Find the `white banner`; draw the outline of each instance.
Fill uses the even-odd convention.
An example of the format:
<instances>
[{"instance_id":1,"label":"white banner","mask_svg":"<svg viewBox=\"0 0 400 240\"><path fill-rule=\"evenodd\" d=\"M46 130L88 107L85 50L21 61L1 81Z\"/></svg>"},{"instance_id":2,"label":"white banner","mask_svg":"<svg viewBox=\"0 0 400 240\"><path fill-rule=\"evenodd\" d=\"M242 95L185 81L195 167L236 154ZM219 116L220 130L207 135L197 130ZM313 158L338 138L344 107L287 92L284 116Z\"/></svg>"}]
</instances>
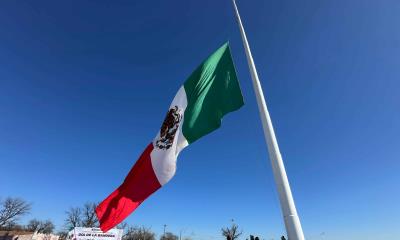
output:
<instances>
[{"instance_id":1,"label":"white banner","mask_svg":"<svg viewBox=\"0 0 400 240\"><path fill-rule=\"evenodd\" d=\"M92 228L76 227L68 233L68 240L121 240L123 232L123 230L121 229L112 229L105 233L102 232L100 228Z\"/></svg>"}]
</instances>

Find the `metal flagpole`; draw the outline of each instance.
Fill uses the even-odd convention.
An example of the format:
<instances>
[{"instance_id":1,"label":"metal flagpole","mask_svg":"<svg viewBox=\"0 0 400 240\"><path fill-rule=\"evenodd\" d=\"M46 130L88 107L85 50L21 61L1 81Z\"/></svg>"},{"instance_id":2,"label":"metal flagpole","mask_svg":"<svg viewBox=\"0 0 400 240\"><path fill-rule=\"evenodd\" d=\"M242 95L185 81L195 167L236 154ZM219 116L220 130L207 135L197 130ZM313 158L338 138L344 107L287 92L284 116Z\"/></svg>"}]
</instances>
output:
<instances>
[{"instance_id":1,"label":"metal flagpole","mask_svg":"<svg viewBox=\"0 0 400 240\"><path fill-rule=\"evenodd\" d=\"M278 190L280 203L288 238L288 240L304 240L304 236L299 218L296 209L289 184L285 169L279 149L270 117L265 100L252 55L250 49L235 0L232 0L245 50L250 71L253 85L257 101L265 138L268 148L269 155L272 166L275 182Z\"/></svg>"}]
</instances>

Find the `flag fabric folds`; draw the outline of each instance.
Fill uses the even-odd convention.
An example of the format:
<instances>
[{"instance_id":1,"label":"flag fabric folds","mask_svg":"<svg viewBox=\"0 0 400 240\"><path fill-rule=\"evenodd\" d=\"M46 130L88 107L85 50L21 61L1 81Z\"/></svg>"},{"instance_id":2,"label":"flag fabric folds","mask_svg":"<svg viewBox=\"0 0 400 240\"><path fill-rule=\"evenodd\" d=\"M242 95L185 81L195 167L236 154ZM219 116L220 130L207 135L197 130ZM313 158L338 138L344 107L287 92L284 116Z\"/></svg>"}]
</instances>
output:
<instances>
[{"instance_id":1,"label":"flag fabric folds","mask_svg":"<svg viewBox=\"0 0 400 240\"><path fill-rule=\"evenodd\" d=\"M179 89L170 106L160 130L155 138L146 148L128 174L123 183L102 202L97 206L96 211L102 231L106 232L121 222L141 204L144 200L170 180L175 175L177 158L181 150L203 136L220 127L223 116L240 108L244 103L228 43L226 43L205 60L190 76Z\"/></svg>"}]
</instances>

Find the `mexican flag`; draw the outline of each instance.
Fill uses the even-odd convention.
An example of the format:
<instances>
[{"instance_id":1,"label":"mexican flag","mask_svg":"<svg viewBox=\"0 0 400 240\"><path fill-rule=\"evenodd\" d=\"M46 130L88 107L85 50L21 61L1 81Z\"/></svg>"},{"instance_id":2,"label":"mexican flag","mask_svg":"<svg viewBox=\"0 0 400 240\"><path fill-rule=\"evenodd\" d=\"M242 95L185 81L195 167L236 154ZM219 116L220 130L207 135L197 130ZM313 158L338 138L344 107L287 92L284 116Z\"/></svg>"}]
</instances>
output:
<instances>
[{"instance_id":1,"label":"mexican flag","mask_svg":"<svg viewBox=\"0 0 400 240\"><path fill-rule=\"evenodd\" d=\"M225 114L239 109L244 103L228 43L226 43L205 60L190 76L179 89L170 106L160 130L152 142L148 145L126 177L123 183L102 202L96 207L96 213L100 223L100 227L104 233L121 222L141 204L144 200L170 180L175 175L177 158L181 150L205 135L220 127L221 121Z\"/></svg>"}]
</instances>

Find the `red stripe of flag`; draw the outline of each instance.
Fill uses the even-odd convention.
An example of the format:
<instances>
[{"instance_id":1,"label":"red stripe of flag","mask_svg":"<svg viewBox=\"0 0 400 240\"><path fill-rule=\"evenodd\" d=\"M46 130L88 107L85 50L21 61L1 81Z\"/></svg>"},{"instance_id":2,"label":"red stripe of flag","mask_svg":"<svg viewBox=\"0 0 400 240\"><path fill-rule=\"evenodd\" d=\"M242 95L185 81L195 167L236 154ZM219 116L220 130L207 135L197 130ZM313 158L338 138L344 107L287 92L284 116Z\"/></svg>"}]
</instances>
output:
<instances>
[{"instance_id":1,"label":"red stripe of flag","mask_svg":"<svg viewBox=\"0 0 400 240\"><path fill-rule=\"evenodd\" d=\"M121 186L119 187L97 206L96 213L100 223L100 227L103 232L106 232L121 222L141 204L144 200L161 187L160 183L159 183L152 167L150 154L154 148L152 143L150 143L130 171Z\"/></svg>"}]
</instances>

